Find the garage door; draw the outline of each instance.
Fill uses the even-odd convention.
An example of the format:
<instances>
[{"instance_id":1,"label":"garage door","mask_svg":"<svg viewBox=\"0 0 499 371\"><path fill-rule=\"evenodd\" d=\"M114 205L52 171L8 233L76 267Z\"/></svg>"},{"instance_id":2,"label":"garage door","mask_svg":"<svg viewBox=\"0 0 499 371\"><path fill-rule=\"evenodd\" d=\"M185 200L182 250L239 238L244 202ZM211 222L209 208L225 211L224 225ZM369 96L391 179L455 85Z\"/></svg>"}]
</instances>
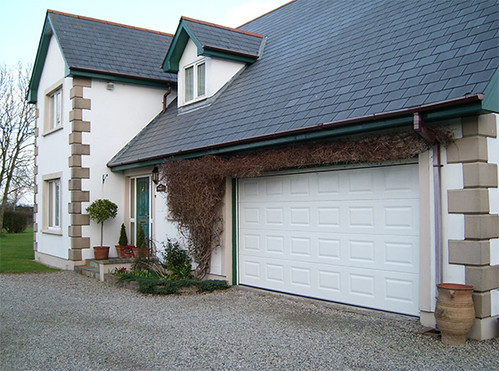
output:
<instances>
[{"instance_id":1,"label":"garage door","mask_svg":"<svg viewBox=\"0 0 499 371\"><path fill-rule=\"evenodd\" d=\"M419 193L417 164L281 175L239 180L238 185L238 269L240 284L400 313L418 315L419 235Z\"/></svg>"}]
</instances>

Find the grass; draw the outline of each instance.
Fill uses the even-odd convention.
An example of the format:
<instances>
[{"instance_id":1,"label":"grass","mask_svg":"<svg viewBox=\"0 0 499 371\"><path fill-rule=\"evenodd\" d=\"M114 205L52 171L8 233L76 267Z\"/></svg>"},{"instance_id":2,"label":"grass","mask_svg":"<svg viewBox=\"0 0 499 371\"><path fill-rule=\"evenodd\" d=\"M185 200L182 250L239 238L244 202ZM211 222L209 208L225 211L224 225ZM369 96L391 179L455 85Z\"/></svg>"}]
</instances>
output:
<instances>
[{"instance_id":1,"label":"grass","mask_svg":"<svg viewBox=\"0 0 499 371\"><path fill-rule=\"evenodd\" d=\"M32 228L27 228L25 232L21 233L0 234L0 273L29 273L55 271L56 269L49 268L41 264L34 261L33 240L33 232Z\"/></svg>"}]
</instances>

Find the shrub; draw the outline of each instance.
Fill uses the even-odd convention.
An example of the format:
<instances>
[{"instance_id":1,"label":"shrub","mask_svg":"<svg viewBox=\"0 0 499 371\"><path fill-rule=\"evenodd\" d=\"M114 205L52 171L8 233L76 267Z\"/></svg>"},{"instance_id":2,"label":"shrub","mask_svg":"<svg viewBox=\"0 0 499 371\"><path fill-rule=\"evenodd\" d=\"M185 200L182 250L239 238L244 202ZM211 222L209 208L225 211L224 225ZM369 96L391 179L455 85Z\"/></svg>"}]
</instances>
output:
<instances>
[{"instance_id":1,"label":"shrub","mask_svg":"<svg viewBox=\"0 0 499 371\"><path fill-rule=\"evenodd\" d=\"M181 248L178 242L168 239L163 256L164 262L164 266L167 270L171 272L170 279L174 280L185 279L191 278L192 264L192 260L187 251Z\"/></svg>"},{"instance_id":2,"label":"shrub","mask_svg":"<svg viewBox=\"0 0 499 371\"><path fill-rule=\"evenodd\" d=\"M5 210L4 217L3 227L5 228L8 233L20 233L24 232L27 227L28 222L28 218L26 213L19 211Z\"/></svg>"},{"instance_id":3,"label":"shrub","mask_svg":"<svg viewBox=\"0 0 499 371\"><path fill-rule=\"evenodd\" d=\"M127 246L128 244L128 239L126 234L125 225L123 224L122 223L120 231L120 235L118 243L119 246Z\"/></svg>"},{"instance_id":4,"label":"shrub","mask_svg":"<svg viewBox=\"0 0 499 371\"><path fill-rule=\"evenodd\" d=\"M145 244L145 234L141 224L140 226L139 224L139 229L137 233L137 243L136 247L141 248L147 247Z\"/></svg>"}]
</instances>

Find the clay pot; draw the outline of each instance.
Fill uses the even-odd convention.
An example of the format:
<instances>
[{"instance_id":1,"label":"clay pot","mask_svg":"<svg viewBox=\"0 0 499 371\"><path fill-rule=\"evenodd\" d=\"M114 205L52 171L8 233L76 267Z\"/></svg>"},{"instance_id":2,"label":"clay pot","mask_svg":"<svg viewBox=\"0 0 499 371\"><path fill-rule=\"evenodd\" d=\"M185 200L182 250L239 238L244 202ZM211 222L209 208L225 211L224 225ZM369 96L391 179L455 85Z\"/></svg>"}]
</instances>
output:
<instances>
[{"instance_id":1,"label":"clay pot","mask_svg":"<svg viewBox=\"0 0 499 371\"><path fill-rule=\"evenodd\" d=\"M134 247L133 250L133 256L136 258L141 257L139 258L144 258L148 257L148 248L142 248Z\"/></svg>"},{"instance_id":2,"label":"clay pot","mask_svg":"<svg viewBox=\"0 0 499 371\"><path fill-rule=\"evenodd\" d=\"M460 284L448 283L437 284L438 292L438 298L435 313L435 317L438 327L441 332L441 339L444 344L451 345L457 345L464 344L466 340L466 336L470 331L473 325L475 317L474 307L472 298L473 286Z\"/></svg>"},{"instance_id":3,"label":"clay pot","mask_svg":"<svg viewBox=\"0 0 499 371\"><path fill-rule=\"evenodd\" d=\"M109 255L109 246L94 246L94 254L95 260L107 260Z\"/></svg>"},{"instance_id":4,"label":"clay pot","mask_svg":"<svg viewBox=\"0 0 499 371\"><path fill-rule=\"evenodd\" d=\"M115 246L117 253L118 258L125 258L125 252L126 246L116 245Z\"/></svg>"}]
</instances>

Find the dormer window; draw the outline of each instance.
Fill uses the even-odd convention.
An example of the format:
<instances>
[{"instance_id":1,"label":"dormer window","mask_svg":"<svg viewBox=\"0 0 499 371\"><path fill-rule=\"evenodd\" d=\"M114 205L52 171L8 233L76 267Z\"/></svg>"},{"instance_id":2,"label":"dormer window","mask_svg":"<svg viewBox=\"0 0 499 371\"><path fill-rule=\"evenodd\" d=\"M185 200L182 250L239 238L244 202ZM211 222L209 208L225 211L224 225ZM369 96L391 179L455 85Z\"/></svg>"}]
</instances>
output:
<instances>
[{"instance_id":1,"label":"dormer window","mask_svg":"<svg viewBox=\"0 0 499 371\"><path fill-rule=\"evenodd\" d=\"M190 65L185 68L185 101L187 102L200 99L204 97L206 93L205 63L203 60Z\"/></svg>"}]
</instances>

